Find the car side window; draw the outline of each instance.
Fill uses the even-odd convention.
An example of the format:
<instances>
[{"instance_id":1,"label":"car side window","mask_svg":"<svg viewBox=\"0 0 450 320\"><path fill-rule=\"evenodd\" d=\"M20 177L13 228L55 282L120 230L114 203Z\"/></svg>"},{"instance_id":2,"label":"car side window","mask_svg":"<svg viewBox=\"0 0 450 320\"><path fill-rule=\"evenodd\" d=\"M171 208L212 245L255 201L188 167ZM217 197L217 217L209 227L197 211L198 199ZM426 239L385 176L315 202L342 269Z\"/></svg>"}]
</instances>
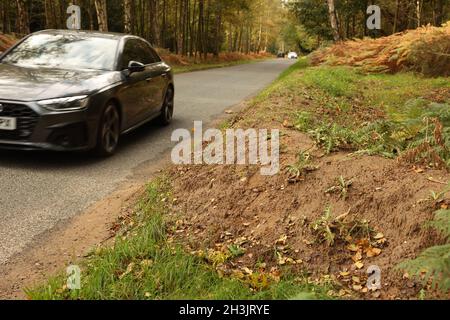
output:
<instances>
[{"instance_id":1,"label":"car side window","mask_svg":"<svg viewBox=\"0 0 450 320\"><path fill-rule=\"evenodd\" d=\"M156 51L156 50L151 47L149 47L151 52L152 52L152 56L154 57L154 62L161 62L161 58L160 57Z\"/></svg>"},{"instance_id":2,"label":"car side window","mask_svg":"<svg viewBox=\"0 0 450 320\"><path fill-rule=\"evenodd\" d=\"M137 39L128 39L125 44L122 56L122 70L127 68L130 61L135 61L140 62L146 65L161 61L159 57L149 45L145 42L141 40Z\"/></svg>"}]
</instances>

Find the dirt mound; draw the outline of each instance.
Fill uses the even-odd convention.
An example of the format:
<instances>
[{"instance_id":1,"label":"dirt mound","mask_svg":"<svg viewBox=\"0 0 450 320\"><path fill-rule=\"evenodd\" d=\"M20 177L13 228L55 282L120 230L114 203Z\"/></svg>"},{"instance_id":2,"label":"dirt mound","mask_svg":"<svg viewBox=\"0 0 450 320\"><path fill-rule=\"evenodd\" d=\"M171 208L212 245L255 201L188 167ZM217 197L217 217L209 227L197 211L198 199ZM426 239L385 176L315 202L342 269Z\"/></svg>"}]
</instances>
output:
<instances>
[{"instance_id":1,"label":"dirt mound","mask_svg":"<svg viewBox=\"0 0 450 320\"><path fill-rule=\"evenodd\" d=\"M179 213L177 236L189 244L192 250L216 250L236 243L245 250L245 254L233 260L225 269L248 268L253 270L262 264L266 270L291 265L299 270L311 272L313 278L331 277L342 285L339 295L367 298L377 297L389 299L413 297L417 298L422 285L393 268L402 260L413 257L423 249L442 240L423 226L432 216L438 205L428 199L431 190L440 190L443 186L439 181L449 181L450 176L447 172L436 170L421 171L409 166L400 165L397 161L375 156L355 156L342 152L324 156L321 150L316 148L308 136L295 130L287 129L274 122L261 127L281 128L283 132L280 143L283 147L280 161L283 172L273 177L261 176L257 166L208 166L178 167L171 170L174 181L175 212ZM333 219L340 216L354 225L367 223L372 239L356 236L343 239L336 238L333 246L320 241L311 226L323 217L328 207ZM296 160L299 150L309 150L314 168L293 182L285 169ZM365 291L366 271L370 265L380 266L382 274L382 290L372 294ZM341 193L328 192L332 186L339 185L339 176L349 183L344 197ZM253 111L249 108L241 118L248 118ZM377 241L376 248L366 241Z\"/></svg>"},{"instance_id":2,"label":"dirt mound","mask_svg":"<svg viewBox=\"0 0 450 320\"><path fill-rule=\"evenodd\" d=\"M357 40L342 42L330 47L318 51L312 55L312 64L318 64L326 63L333 65L348 65L358 67L367 72L384 72L393 73L401 71L409 70L423 73L430 76L446 76L450 75L450 21L448 23L439 28L430 26L423 27L390 36L377 39L371 39Z\"/></svg>"}]
</instances>

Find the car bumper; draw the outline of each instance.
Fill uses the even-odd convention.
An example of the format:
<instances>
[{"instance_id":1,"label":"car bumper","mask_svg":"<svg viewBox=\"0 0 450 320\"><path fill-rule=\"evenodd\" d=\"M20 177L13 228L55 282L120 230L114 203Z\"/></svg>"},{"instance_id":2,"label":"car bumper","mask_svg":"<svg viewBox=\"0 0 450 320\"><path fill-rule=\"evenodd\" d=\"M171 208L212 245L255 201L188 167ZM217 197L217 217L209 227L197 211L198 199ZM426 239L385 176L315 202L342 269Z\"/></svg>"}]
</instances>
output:
<instances>
[{"instance_id":1,"label":"car bumper","mask_svg":"<svg viewBox=\"0 0 450 320\"><path fill-rule=\"evenodd\" d=\"M13 117L17 119L17 129L9 131L5 130L0 130L0 149L31 150L75 151L80 150L87 150L95 147L95 142L98 122L96 118L91 116L87 109L78 111L64 112L52 112L45 109L34 103L29 103L5 101L0 101L3 106L0 116Z\"/></svg>"}]
</instances>

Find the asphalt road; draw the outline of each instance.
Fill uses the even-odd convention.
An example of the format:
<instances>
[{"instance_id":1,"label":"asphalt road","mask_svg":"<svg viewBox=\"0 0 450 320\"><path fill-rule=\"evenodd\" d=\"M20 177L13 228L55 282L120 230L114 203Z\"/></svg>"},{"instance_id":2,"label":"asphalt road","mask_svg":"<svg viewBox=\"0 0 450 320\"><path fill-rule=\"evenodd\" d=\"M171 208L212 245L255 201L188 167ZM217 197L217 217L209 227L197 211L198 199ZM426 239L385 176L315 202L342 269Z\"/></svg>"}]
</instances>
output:
<instances>
[{"instance_id":1,"label":"asphalt road","mask_svg":"<svg viewBox=\"0 0 450 320\"><path fill-rule=\"evenodd\" d=\"M60 221L72 217L86 209L91 205L114 191L132 175L135 169L157 161L174 145L170 140L172 130L179 128L193 128L193 120L203 120L206 124L224 112L228 108L255 94L269 84L286 68L291 65L292 61L282 60L271 60L263 62L248 64L225 68L176 75L176 107L174 123L170 126L163 128L151 123L123 137L118 154L109 159L97 159L87 154L74 154L39 152L22 152L0 151L0 264L6 262L8 258L24 249L37 236L50 229Z\"/></svg>"}]
</instances>

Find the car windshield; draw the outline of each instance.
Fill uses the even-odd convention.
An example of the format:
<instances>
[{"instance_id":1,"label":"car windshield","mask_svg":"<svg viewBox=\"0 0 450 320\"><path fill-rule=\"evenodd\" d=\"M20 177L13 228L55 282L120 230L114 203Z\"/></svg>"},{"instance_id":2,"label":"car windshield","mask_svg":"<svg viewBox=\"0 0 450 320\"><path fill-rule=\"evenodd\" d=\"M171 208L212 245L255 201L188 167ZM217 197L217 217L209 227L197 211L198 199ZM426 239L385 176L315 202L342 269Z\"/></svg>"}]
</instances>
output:
<instances>
[{"instance_id":1,"label":"car windshield","mask_svg":"<svg viewBox=\"0 0 450 320\"><path fill-rule=\"evenodd\" d=\"M28 38L5 56L1 62L27 67L46 67L51 68L74 69L114 70L116 52L119 40L97 37L76 35L46 34L38 34Z\"/></svg>"}]
</instances>

